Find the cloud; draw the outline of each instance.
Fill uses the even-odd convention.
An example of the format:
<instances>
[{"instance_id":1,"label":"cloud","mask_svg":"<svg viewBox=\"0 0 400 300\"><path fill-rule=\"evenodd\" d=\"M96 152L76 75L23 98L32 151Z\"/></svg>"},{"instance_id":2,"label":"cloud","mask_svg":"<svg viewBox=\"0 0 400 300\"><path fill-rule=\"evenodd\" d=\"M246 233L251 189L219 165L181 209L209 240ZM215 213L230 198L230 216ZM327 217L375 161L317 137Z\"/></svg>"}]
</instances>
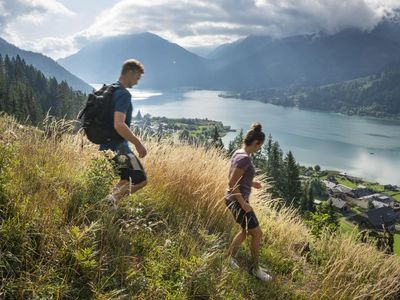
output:
<instances>
[{"instance_id":1,"label":"cloud","mask_svg":"<svg viewBox=\"0 0 400 300\"><path fill-rule=\"evenodd\" d=\"M16 44L21 44L22 42L16 31L14 30L15 24L26 23L34 25L42 22L46 16L55 14L59 15L68 16L74 15L74 12L67 8L61 3L55 0L0 0L0 34Z\"/></svg>"},{"instance_id":2,"label":"cloud","mask_svg":"<svg viewBox=\"0 0 400 300\"><path fill-rule=\"evenodd\" d=\"M216 45L234 40L251 34L268 35L279 38L292 35L323 31L327 33L333 33L348 27L355 27L364 30L370 30L384 17L390 15L394 9L400 8L400 0L277 0L221 0L217 1L203 0L192 1L186 0L154 0L150 1L134 0L122 0L99 15L90 27L65 39L46 38L35 42L30 42L30 46L35 50L44 51L54 57L59 57L77 50L87 42L111 35L136 33L148 31L158 34L167 39L187 47ZM16 3L36 2L36 10L42 9L45 3L52 3L51 10L63 13L69 13L56 1L24 1L10 1ZM50 5L45 6L50 10ZM0 17L2 10L0 5Z\"/></svg>"},{"instance_id":3,"label":"cloud","mask_svg":"<svg viewBox=\"0 0 400 300\"><path fill-rule=\"evenodd\" d=\"M37 22L37 18L43 18L45 14L49 13L54 14L71 15L75 14L59 2L55 0L0 0L0 25L5 26L12 22L19 20L32 21Z\"/></svg>"}]
</instances>

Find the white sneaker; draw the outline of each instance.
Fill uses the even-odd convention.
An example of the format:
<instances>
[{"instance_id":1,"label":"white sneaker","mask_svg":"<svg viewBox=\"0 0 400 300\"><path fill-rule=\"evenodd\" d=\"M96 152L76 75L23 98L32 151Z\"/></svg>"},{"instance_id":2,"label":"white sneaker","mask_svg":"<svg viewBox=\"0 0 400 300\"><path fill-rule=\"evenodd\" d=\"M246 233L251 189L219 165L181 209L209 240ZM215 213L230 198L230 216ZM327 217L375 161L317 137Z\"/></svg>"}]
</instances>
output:
<instances>
[{"instance_id":1,"label":"white sneaker","mask_svg":"<svg viewBox=\"0 0 400 300\"><path fill-rule=\"evenodd\" d=\"M262 281L266 282L272 280L272 276L271 276L262 269L259 266L255 271L253 268L252 274L256 277Z\"/></svg>"},{"instance_id":2,"label":"white sneaker","mask_svg":"<svg viewBox=\"0 0 400 300\"><path fill-rule=\"evenodd\" d=\"M240 267L235 259L231 258L229 262L230 267L233 269L239 269Z\"/></svg>"}]
</instances>

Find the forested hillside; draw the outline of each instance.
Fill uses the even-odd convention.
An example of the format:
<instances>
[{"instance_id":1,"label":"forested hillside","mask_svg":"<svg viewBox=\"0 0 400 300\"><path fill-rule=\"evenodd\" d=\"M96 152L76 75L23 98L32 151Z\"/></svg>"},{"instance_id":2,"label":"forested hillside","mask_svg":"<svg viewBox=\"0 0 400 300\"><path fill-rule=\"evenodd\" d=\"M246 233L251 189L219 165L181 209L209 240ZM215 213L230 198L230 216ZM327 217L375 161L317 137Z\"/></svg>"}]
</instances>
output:
<instances>
[{"instance_id":1,"label":"forested hillside","mask_svg":"<svg viewBox=\"0 0 400 300\"><path fill-rule=\"evenodd\" d=\"M334 111L350 114L367 115L379 117L400 117L400 67L398 66L386 70L375 75L360 79L341 83L323 86L310 89L305 95L299 99L299 106L303 108L309 108Z\"/></svg>"},{"instance_id":2,"label":"forested hillside","mask_svg":"<svg viewBox=\"0 0 400 300\"><path fill-rule=\"evenodd\" d=\"M73 74L68 71L51 58L39 53L28 51L21 49L1 38L0 39L0 53L4 58L7 54L10 57L14 57L19 56L26 61L27 64L32 65L39 70L48 78L55 77L59 81L65 81L72 87L76 90L87 92L91 91L91 86Z\"/></svg>"},{"instance_id":3,"label":"forested hillside","mask_svg":"<svg viewBox=\"0 0 400 300\"><path fill-rule=\"evenodd\" d=\"M3 58L0 54L0 110L13 115L19 120L28 120L34 124L40 122L45 116L47 112L54 116L58 117L75 118L77 114L84 104L85 96L82 92L75 91L64 81L58 82L54 77L46 78L44 74L32 66L27 64L24 59L18 56L10 58L7 55Z\"/></svg>"},{"instance_id":4,"label":"forested hillside","mask_svg":"<svg viewBox=\"0 0 400 300\"><path fill-rule=\"evenodd\" d=\"M298 106L305 109L316 109L320 110L338 112L351 115L360 115L389 118L400 118L400 65L394 65L387 68L383 71L370 76L338 83L326 85L306 87L296 87L277 89L263 89L221 94L220 97L233 98L238 98L246 100L256 100L277 105L290 106Z\"/></svg>"}]
</instances>

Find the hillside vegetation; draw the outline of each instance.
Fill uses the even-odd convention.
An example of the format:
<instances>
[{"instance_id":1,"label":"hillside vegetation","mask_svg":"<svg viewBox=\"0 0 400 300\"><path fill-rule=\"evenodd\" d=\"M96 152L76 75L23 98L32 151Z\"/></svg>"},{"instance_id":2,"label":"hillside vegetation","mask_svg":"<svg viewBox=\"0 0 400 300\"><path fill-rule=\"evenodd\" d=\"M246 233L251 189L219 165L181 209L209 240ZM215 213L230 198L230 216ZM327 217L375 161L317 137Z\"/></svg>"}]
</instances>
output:
<instances>
[{"instance_id":1,"label":"hillside vegetation","mask_svg":"<svg viewBox=\"0 0 400 300\"><path fill-rule=\"evenodd\" d=\"M264 89L236 92L222 93L218 96L225 98L239 98L245 100L255 100L276 105L289 106L297 106L304 109L314 109L341 113L349 115L371 116L381 118L400 119L400 88L398 84L400 77L400 67L397 63L383 71L370 76L365 77L332 84L310 87L295 87L279 89Z\"/></svg>"},{"instance_id":2,"label":"hillside vegetation","mask_svg":"<svg viewBox=\"0 0 400 300\"><path fill-rule=\"evenodd\" d=\"M60 82L66 81L74 90L78 90L84 92L90 92L93 88L88 84L68 71L51 58L40 53L29 51L24 50L19 48L14 45L9 43L1 37L0 39L0 53L3 57L7 56L16 58L18 56L25 60L27 64L32 65L37 69L41 71L47 78L56 78Z\"/></svg>"},{"instance_id":3,"label":"hillside vegetation","mask_svg":"<svg viewBox=\"0 0 400 300\"><path fill-rule=\"evenodd\" d=\"M318 109L328 111L333 111L353 115L353 114L379 117L400 118L400 88L398 84L400 79L400 67L396 65L372 76L360 79L351 80L346 82L312 88L306 92L304 96L300 97L298 105L302 108Z\"/></svg>"},{"instance_id":4,"label":"hillside vegetation","mask_svg":"<svg viewBox=\"0 0 400 300\"><path fill-rule=\"evenodd\" d=\"M243 269L238 271L229 268L224 257L227 244L237 228L222 201L226 186L229 161L217 150L206 150L186 145L173 145L167 141L158 143L147 139L148 156L143 161L148 173L149 185L143 190L122 200L115 211L101 202L116 179L106 157L79 135L63 134L72 125L64 121L43 124L44 131L21 125L9 116L0 116L0 298L5 299L325 299L397 299L400 288L400 261L398 257L385 255L369 245L357 243L353 236L329 236L324 234L318 239L313 238L311 231L296 213L288 208L276 209L279 202L270 199L268 195L252 195L265 235L261 256L261 263L270 270L275 279L269 283L261 283L246 273L249 260L247 244L239 254L239 261ZM308 242L310 250L303 249Z\"/></svg>"},{"instance_id":5,"label":"hillside vegetation","mask_svg":"<svg viewBox=\"0 0 400 300\"><path fill-rule=\"evenodd\" d=\"M48 78L39 70L33 66L28 64L19 56L10 58L7 54L4 58L0 53L0 111L6 112L13 115L19 120L26 121L28 115L29 121L33 124L38 124L44 119L47 113L60 118L64 117L70 119L75 118L84 105L86 95L79 91L75 91L64 81L58 82L54 77Z\"/></svg>"}]
</instances>

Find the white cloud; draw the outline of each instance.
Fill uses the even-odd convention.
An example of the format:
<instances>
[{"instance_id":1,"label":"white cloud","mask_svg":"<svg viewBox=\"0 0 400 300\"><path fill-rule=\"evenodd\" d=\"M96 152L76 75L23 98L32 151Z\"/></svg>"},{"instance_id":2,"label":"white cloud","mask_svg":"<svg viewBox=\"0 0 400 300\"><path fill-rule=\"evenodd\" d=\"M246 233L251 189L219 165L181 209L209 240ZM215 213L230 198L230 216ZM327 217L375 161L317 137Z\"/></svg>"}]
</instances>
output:
<instances>
[{"instance_id":1,"label":"white cloud","mask_svg":"<svg viewBox=\"0 0 400 300\"><path fill-rule=\"evenodd\" d=\"M61 3L55 0L21 0L11 1L7 0L8 3L16 2L23 6L30 8L34 10L41 10L50 13L68 15L72 15L75 13L66 7Z\"/></svg>"},{"instance_id":2,"label":"white cloud","mask_svg":"<svg viewBox=\"0 0 400 300\"><path fill-rule=\"evenodd\" d=\"M0 0L0 33L8 40L16 44L23 44L22 40L14 29L15 24L25 23L34 25L42 22L47 16L57 14L55 15L72 16L75 14L61 3L56 0Z\"/></svg>"},{"instance_id":3,"label":"white cloud","mask_svg":"<svg viewBox=\"0 0 400 300\"><path fill-rule=\"evenodd\" d=\"M38 51L42 51L54 57L60 57L75 51L89 41L108 36L149 31L186 47L215 45L233 40L251 34L263 34L279 37L321 31L332 33L347 27L355 27L365 30L371 29L384 17L400 6L399 0L274 0L222 0L218 1L202 0L193 1L185 0L154 0L150 1L134 0L122 0L99 15L91 26L85 30L63 39L46 38L36 42L25 42L26 46ZM55 0L51 1L39 0L33 1L23 0L17 1L13 3L36 3L30 7L42 7L46 4L47 9L57 13L68 14L68 9ZM34 17L25 17L31 21L39 21ZM0 1L0 17L2 10Z\"/></svg>"}]
</instances>

